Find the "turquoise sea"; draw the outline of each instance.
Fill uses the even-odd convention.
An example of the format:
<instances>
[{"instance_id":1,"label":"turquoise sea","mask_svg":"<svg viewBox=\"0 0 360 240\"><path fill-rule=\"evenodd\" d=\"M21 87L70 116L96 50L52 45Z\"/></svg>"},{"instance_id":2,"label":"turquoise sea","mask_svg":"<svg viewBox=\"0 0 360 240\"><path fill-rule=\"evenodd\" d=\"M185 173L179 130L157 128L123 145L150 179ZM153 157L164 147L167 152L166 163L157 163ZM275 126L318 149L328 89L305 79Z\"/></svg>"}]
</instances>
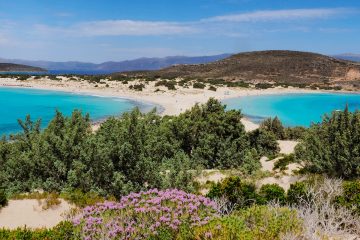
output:
<instances>
[{"instance_id":1,"label":"turquoise sea","mask_svg":"<svg viewBox=\"0 0 360 240\"><path fill-rule=\"evenodd\" d=\"M30 114L32 119L35 120L41 118L42 122L42 127L45 127L53 117L57 108L59 110L66 115L70 115L74 109L78 109L85 113L89 113L92 120L95 121L101 120L110 116L117 116L124 112L129 111L135 107L139 107L144 112L151 110L155 105L137 102L128 99L105 97L101 97L68 93L64 92L17 88L12 88L0 87L0 101L1 105L0 110L0 135L18 132L21 130L17 121L17 119L24 119L28 113Z\"/></svg>"},{"instance_id":2,"label":"turquoise sea","mask_svg":"<svg viewBox=\"0 0 360 240\"><path fill-rule=\"evenodd\" d=\"M243 114L252 121L259 122L268 117L273 117L278 116L286 126L310 126L312 122L319 122L324 114L337 110L343 110L347 103L350 110L360 109L360 94L321 93L307 94L290 94L272 95L250 96L228 99L222 102L227 105L227 109L241 109Z\"/></svg>"}]
</instances>

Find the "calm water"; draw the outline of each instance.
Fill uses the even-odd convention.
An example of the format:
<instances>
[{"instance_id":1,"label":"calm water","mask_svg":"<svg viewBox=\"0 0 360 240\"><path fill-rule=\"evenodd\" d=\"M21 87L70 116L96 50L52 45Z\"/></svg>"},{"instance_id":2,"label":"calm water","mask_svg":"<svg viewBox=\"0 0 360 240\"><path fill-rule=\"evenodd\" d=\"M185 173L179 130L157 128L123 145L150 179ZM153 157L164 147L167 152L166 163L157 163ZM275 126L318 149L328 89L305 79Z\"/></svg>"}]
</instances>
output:
<instances>
[{"instance_id":1,"label":"calm water","mask_svg":"<svg viewBox=\"0 0 360 240\"><path fill-rule=\"evenodd\" d=\"M223 101L227 106L228 109L242 109L243 114L255 122L259 122L268 117L273 117L278 116L286 126L308 126L313 122L317 122L321 121L321 117L326 113L330 113L335 110L343 110L347 103L350 110L360 109L360 94L334 94L328 93L320 94L295 94L273 95L251 96L230 99Z\"/></svg>"},{"instance_id":2,"label":"calm water","mask_svg":"<svg viewBox=\"0 0 360 240\"><path fill-rule=\"evenodd\" d=\"M125 99L117 98L100 97L83 95L52 91L48 91L29 89L10 88L0 87L0 135L12 133L20 131L20 128L17 122L17 119L24 119L27 114L30 114L33 120L41 118L43 127L47 125L49 121L53 118L56 108L66 115L70 115L73 110L76 109L82 110L83 113L89 113L92 120L100 120L106 117L117 115L130 110L137 106L143 111L148 111L156 106L145 103L141 103Z\"/></svg>"}]
</instances>

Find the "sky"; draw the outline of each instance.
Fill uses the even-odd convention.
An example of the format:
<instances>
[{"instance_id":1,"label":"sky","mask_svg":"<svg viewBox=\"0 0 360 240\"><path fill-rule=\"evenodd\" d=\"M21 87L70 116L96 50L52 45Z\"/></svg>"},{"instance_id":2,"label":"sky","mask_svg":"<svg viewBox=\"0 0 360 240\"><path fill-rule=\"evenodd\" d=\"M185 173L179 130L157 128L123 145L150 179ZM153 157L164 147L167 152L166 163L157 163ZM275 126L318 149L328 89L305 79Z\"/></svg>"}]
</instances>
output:
<instances>
[{"instance_id":1,"label":"sky","mask_svg":"<svg viewBox=\"0 0 360 240\"><path fill-rule=\"evenodd\" d=\"M307 51L316 52L330 55L344 53L360 53L360 0L180 0L40 0L0 0L0 58L57 61L81 61L98 63L106 61L117 61L142 57L159 57L180 55L197 56L260 50L279 49Z\"/></svg>"}]
</instances>

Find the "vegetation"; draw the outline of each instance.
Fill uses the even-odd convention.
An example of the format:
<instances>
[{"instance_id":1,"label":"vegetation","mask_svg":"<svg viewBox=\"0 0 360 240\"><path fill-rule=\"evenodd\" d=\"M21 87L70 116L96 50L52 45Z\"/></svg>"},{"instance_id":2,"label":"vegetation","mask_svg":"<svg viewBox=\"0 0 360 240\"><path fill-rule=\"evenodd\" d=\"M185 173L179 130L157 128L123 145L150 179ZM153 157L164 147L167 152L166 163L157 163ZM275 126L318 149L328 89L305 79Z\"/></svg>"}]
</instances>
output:
<instances>
[{"instance_id":1,"label":"vegetation","mask_svg":"<svg viewBox=\"0 0 360 240\"><path fill-rule=\"evenodd\" d=\"M142 91L145 87L145 85L141 83L137 84L131 85L130 84L129 89L132 89L136 91Z\"/></svg>"},{"instance_id":2,"label":"vegetation","mask_svg":"<svg viewBox=\"0 0 360 240\"><path fill-rule=\"evenodd\" d=\"M282 171L286 170L288 165L291 163L295 162L295 158L294 154L288 154L290 155L285 155L285 156L277 160L274 164L274 170L276 169L280 169L278 170Z\"/></svg>"},{"instance_id":3,"label":"vegetation","mask_svg":"<svg viewBox=\"0 0 360 240\"><path fill-rule=\"evenodd\" d=\"M294 127L284 127L279 118L275 117L276 118L268 118L265 120L260 124L260 128L273 133L276 137L277 139L282 140L296 140L301 139L304 137L306 132L306 128L298 126Z\"/></svg>"},{"instance_id":4,"label":"vegetation","mask_svg":"<svg viewBox=\"0 0 360 240\"><path fill-rule=\"evenodd\" d=\"M2 189L0 189L0 209L5 206L6 206L8 202L6 194L4 190Z\"/></svg>"},{"instance_id":5,"label":"vegetation","mask_svg":"<svg viewBox=\"0 0 360 240\"><path fill-rule=\"evenodd\" d=\"M168 90L176 90L176 81L171 81L163 80L159 80L161 81L157 81L155 84L155 86L164 86L168 88Z\"/></svg>"},{"instance_id":6,"label":"vegetation","mask_svg":"<svg viewBox=\"0 0 360 240\"><path fill-rule=\"evenodd\" d=\"M325 116L322 122L311 126L303 141L296 149L296 158L300 161L304 162L307 170L317 173L323 173L335 177L340 177L348 179L360 177L360 148L360 112L358 111L351 113L346 106L345 111L335 111L329 116Z\"/></svg>"},{"instance_id":7,"label":"vegetation","mask_svg":"<svg viewBox=\"0 0 360 240\"><path fill-rule=\"evenodd\" d=\"M51 229L37 229L35 230L27 228L19 228L15 230L0 229L0 239L5 240L61 240L76 240L74 232L74 225L70 222L66 221L60 223L55 227Z\"/></svg>"},{"instance_id":8,"label":"vegetation","mask_svg":"<svg viewBox=\"0 0 360 240\"><path fill-rule=\"evenodd\" d=\"M196 82L193 84L193 88L202 89L203 89L207 86L206 85L200 82Z\"/></svg>"},{"instance_id":9,"label":"vegetation","mask_svg":"<svg viewBox=\"0 0 360 240\"><path fill-rule=\"evenodd\" d=\"M111 118L104 122L96 133L92 133L89 116L84 116L78 111L74 111L71 117L64 117L60 112L56 112L55 117L43 131L40 128L40 121L32 121L29 115L24 121L19 121L24 132L11 136L12 141L0 140L0 185L5 189L7 194L30 192L35 189L42 189L48 192L69 193L78 190L84 193L95 193L102 197L113 196L118 199L123 195L133 191L139 191L151 188L176 188L192 191L196 191L196 185L193 180L199 167L224 169L231 168L241 169L250 173L260 168L259 157L263 154L275 154L278 150L275 138L268 139L265 144L263 138L253 136L245 131L241 121L242 116L240 112L234 110L228 111L216 100L210 99L205 105L197 105L179 116L169 117L160 117L153 111L143 115L138 109L125 114L119 119Z\"/></svg>"}]
</instances>

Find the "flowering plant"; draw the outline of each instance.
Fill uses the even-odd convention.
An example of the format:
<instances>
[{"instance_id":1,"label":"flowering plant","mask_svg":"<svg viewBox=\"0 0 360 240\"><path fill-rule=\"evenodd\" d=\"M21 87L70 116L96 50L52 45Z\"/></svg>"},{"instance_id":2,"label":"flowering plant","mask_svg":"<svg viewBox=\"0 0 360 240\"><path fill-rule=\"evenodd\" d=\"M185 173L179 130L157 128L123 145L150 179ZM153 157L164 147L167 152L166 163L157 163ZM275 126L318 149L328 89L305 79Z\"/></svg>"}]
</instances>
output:
<instances>
[{"instance_id":1,"label":"flowering plant","mask_svg":"<svg viewBox=\"0 0 360 240\"><path fill-rule=\"evenodd\" d=\"M158 235L160 231L166 230L174 236L185 226L192 227L204 226L209 220L217 216L217 207L215 202L205 197L187 193L183 191L175 189L164 190L164 191L153 189L145 192L133 193L121 198L120 202L106 202L84 208L79 216L73 219L74 224L78 230L79 237L86 240L95 239L143 239Z\"/></svg>"}]
</instances>

